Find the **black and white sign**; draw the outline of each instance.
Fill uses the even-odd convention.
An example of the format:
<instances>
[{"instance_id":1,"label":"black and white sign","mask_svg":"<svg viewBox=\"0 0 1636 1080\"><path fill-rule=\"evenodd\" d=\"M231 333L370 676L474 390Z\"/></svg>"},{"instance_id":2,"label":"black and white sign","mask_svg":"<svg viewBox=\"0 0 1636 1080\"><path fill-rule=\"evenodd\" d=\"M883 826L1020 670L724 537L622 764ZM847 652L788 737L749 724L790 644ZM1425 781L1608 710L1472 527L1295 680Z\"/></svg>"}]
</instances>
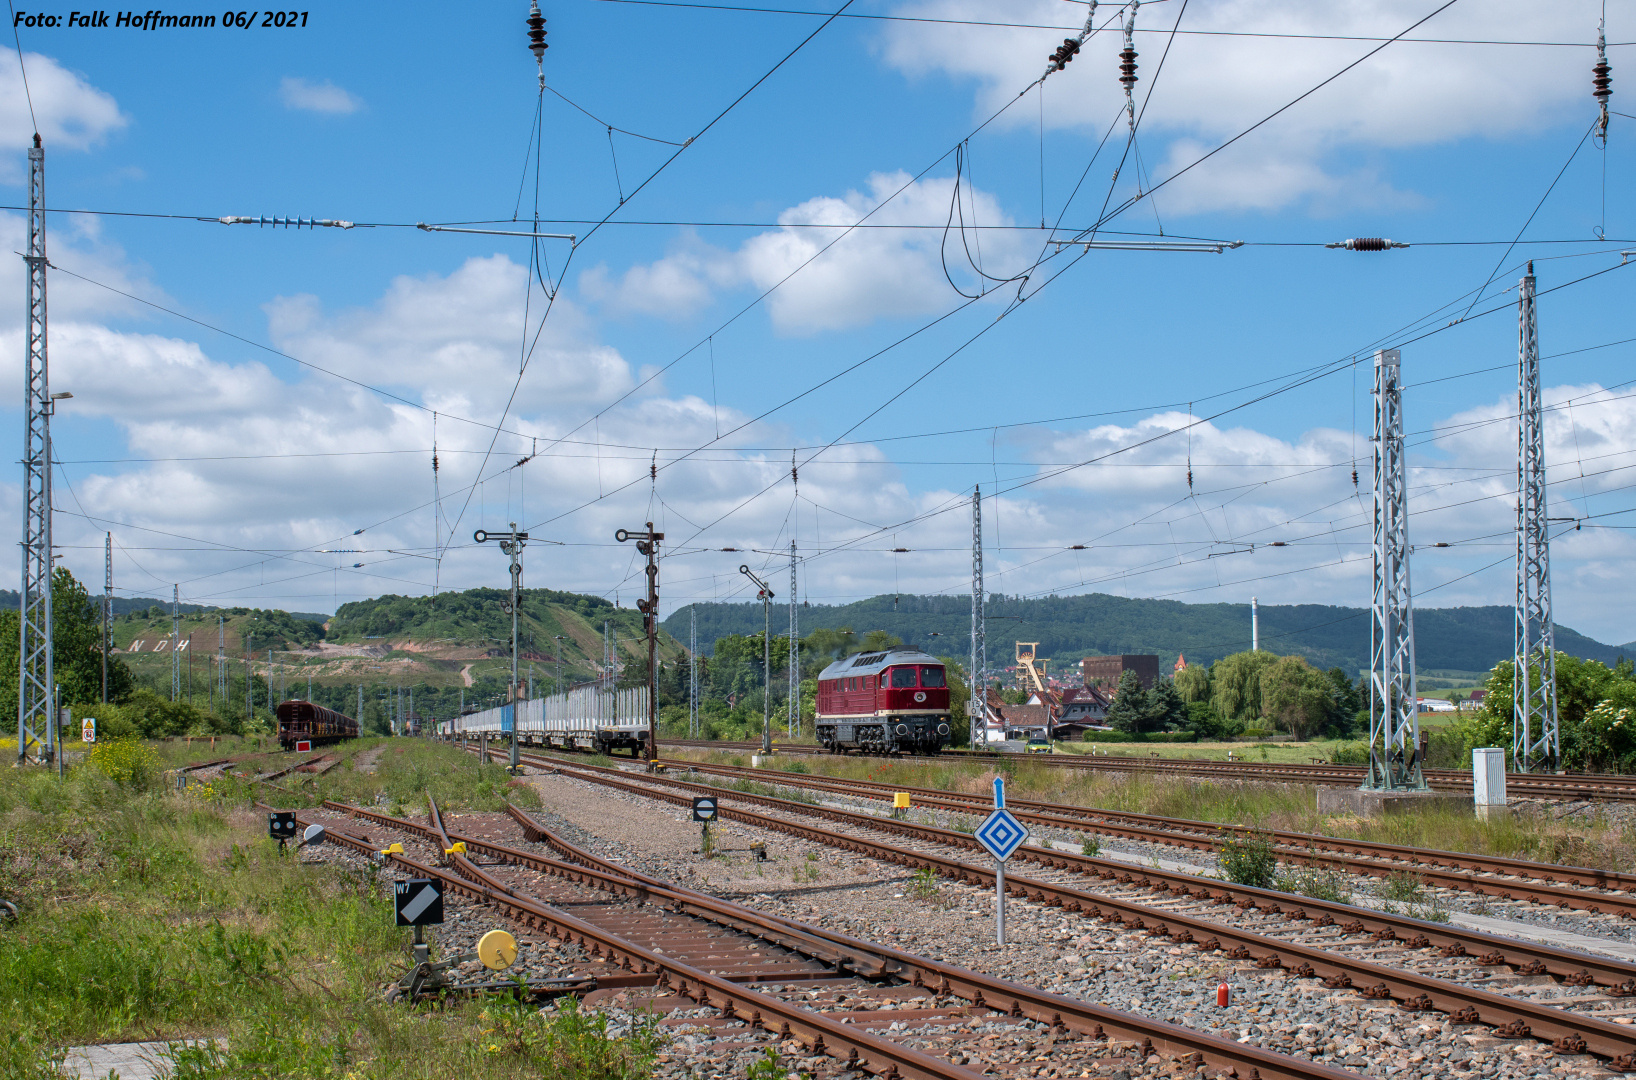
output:
<instances>
[{"instance_id":1,"label":"black and white sign","mask_svg":"<svg viewBox=\"0 0 1636 1080\"><path fill-rule=\"evenodd\" d=\"M443 897L438 883L431 879L413 879L396 883L394 895L397 926L418 926L440 924L444 921L443 910Z\"/></svg>"},{"instance_id":2,"label":"black and white sign","mask_svg":"<svg viewBox=\"0 0 1636 1080\"><path fill-rule=\"evenodd\" d=\"M268 815L268 828L270 837L277 840L287 840L295 838L297 834L297 827L296 814L292 812L273 812Z\"/></svg>"},{"instance_id":3,"label":"black and white sign","mask_svg":"<svg viewBox=\"0 0 1636 1080\"><path fill-rule=\"evenodd\" d=\"M697 822L710 822L715 820L717 816L717 800L712 797L695 797L692 801L692 819Z\"/></svg>"}]
</instances>

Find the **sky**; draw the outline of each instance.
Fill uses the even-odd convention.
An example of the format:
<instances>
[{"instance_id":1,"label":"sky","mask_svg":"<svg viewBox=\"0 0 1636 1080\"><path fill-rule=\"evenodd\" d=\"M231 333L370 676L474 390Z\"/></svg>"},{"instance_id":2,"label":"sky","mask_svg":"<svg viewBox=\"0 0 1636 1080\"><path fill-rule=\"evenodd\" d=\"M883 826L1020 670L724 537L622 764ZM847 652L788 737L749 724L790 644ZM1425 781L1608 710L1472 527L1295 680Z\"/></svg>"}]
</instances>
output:
<instances>
[{"instance_id":1,"label":"sky","mask_svg":"<svg viewBox=\"0 0 1636 1080\"><path fill-rule=\"evenodd\" d=\"M72 392L53 418L55 534L61 563L97 587L110 532L117 594L325 613L361 598L508 584L505 556L473 532L527 529L524 584L602 595L629 607L644 588L637 552L615 530L662 529L661 608L754 597L747 564L787 597L792 540L801 599L832 604L874 595L970 592L973 488L980 488L987 589L1022 597L1093 591L1195 602L1369 604L1374 351L1401 348L1417 606L1512 603L1518 282L1532 260L1538 285L1556 621L1613 644L1636 639L1628 586L1636 503L1636 328L1629 319L1636 127L1621 92L1636 2L1157 0L1126 6L1047 0L858 0L845 6L550 0L543 66L527 50L526 3L326 5L286 18L191 28L68 25L77 7L12 4L0 91L0 233L14 254L26 247L27 145L38 130L46 151L51 390ZM0 260L2 409L20 434L25 284L22 259ZM1590 86L1603 17L1615 87L1605 140ZM0 527L20 536L20 468L0 483ZM221 224L232 216L344 220L353 228ZM1118 67L1128 25L1138 70L1128 103ZM1053 49L1093 27L1067 66L1043 76ZM1374 253L1325 246L1357 236L1410 245Z\"/></svg>"}]
</instances>

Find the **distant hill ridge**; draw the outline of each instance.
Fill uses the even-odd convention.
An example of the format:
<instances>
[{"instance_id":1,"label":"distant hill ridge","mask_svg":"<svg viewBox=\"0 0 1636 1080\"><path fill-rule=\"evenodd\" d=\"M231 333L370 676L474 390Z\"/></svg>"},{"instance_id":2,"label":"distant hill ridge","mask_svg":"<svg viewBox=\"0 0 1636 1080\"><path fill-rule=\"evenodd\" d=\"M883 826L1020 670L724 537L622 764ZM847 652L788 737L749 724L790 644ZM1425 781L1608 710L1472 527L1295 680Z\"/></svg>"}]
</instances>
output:
<instances>
[{"instance_id":1,"label":"distant hill ridge","mask_svg":"<svg viewBox=\"0 0 1636 1080\"><path fill-rule=\"evenodd\" d=\"M154 598L130 598L117 596L112 598L111 606L113 616L118 617L134 612L144 612L153 607L159 607L168 615L171 610L171 601ZM184 604L177 605L180 614L192 614L212 612L230 612L237 609L210 605ZM0 589L0 609L18 609L20 602L19 591ZM319 613L290 612L292 618L324 624L331 616ZM101 595L93 591L91 595L94 603L100 603Z\"/></svg>"},{"instance_id":2,"label":"distant hill ridge","mask_svg":"<svg viewBox=\"0 0 1636 1080\"><path fill-rule=\"evenodd\" d=\"M999 668L1012 663L1014 641L1039 642L1039 656L1053 658L1052 671L1061 671L1084 656L1129 653L1157 653L1167 670L1180 653L1191 663L1207 663L1251 647L1251 618L1248 604L1189 604L1184 602L1089 594L1026 600L994 596L987 605L989 663ZM802 634L818 628L885 631L929 652L960 657L969 651L970 599L962 596L885 596L848 604L803 606L798 612ZM1260 647L1279 653L1301 655L1317 666L1359 672L1369 668L1369 614L1368 609L1318 605L1260 605ZM1497 606L1417 609L1414 614L1418 669L1482 673L1513 654L1513 608ZM697 615L700 652L708 652L722 635L760 633L763 617L760 604L705 603L679 609L662 623L678 639L687 641L691 612ZM1555 642L1561 651L1611 664L1624 656L1636 657L1636 642L1607 646L1558 623ZM781 615L774 611L774 633L779 633Z\"/></svg>"}]
</instances>

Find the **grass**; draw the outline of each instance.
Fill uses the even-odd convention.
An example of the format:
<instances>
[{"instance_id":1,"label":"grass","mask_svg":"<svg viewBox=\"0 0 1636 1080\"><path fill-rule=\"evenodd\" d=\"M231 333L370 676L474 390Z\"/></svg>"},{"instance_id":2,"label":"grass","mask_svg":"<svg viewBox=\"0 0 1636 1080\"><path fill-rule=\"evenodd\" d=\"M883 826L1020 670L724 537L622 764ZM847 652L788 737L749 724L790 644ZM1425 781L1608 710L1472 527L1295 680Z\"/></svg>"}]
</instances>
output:
<instances>
[{"instance_id":1,"label":"grass","mask_svg":"<svg viewBox=\"0 0 1636 1080\"><path fill-rule=\"evenodd\" d=\"M1061 741L1054 745L1057 753L1089 754L1093 752L1110 756L1147 758L1155 754L1162 758L1207 761L1226 761L1229 753L1240 759L1254 763L1263 761L1282 764L1310 764L1313 758L1330 759L1336 747L1351 740L1312 740L1297 742L1278 741L1171 743L1092 743Z\"/></svg>"},{"instance_id":2,"label":"grass","mask_svg":"<svg viewBox=\"0 0 1636 1080\"><path fill-rule=\"evenodd\" d=\"M348 870L335 863L300 864L266 837L266 817L248 804L266 790L231 781L178 791L163 773L104 772L94 760L75 766L63 782L41 770L0 770L0 893L22 908L19 922L0 931L0 998L8 1017L0 1044L0 1077L56 1078L49 1062L63 1047L90 1042L226 1037L228 1047L176 1048L177 1077L187 1080L234 1077L429 1078L458 1075L479 1080L537 1077L624 1080L649 1075L659 1035L648 1020L620 1020L622 1037L614 1038L602 1013L562 1007L548 1012L469 1000L424 1007L388 1006L378 987L397 978L406 964L408 932L394 928L391 901L372 869ZM358 755L384 743L371 740L342 748L343 763L286 805L332 797L370 802L381 792L421 813L428 788L449 807L499 807L507 778L497 765L483 769L452 748L406 740L388 741L373 775L354 769ZM151 747L157 765L185 761L185 743ZM193 760L225 756L222 745L193 744Z\"/></svg>"}]
</instances>

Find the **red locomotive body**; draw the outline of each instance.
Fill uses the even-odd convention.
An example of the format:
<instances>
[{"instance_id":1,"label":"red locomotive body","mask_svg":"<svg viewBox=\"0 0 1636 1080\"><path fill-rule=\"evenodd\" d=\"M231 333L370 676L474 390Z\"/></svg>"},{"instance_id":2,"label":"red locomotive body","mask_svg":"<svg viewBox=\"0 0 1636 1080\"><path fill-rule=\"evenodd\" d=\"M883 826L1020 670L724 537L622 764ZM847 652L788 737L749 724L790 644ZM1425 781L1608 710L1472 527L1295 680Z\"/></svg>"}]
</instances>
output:
<instances>
[{"instance_id":1,"label":"red locomotive body","mask_svg":"<svg viewBox=\"0 0 1636 1080\"><path fill-rule=\"evenodd\" d=\"M918 650L903 649L848 657L825 668L818 678L817 738L828 750L840 752L851 750L878 753L936 753L949 741L949 694L944 663Z\"/></svg>"}]
</instances>

